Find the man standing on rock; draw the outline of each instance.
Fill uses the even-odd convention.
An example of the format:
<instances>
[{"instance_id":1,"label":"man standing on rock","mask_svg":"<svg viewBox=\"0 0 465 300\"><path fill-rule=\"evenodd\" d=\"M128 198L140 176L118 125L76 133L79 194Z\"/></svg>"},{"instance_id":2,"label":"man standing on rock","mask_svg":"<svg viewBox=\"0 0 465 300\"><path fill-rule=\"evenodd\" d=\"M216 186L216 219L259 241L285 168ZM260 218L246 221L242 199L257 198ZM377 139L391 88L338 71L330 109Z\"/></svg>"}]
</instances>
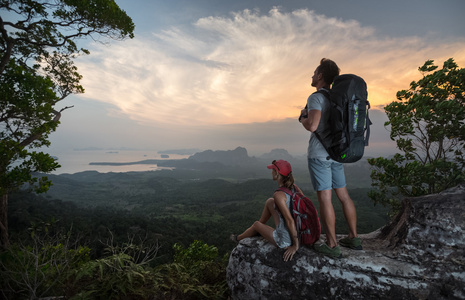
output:
<instances>
[{"instance_id":1,"label":"man standing on rock","mask_svg":"<svg viewBox=\"0 0 465 300\"><path fill-rule=\"evenodd\" d=\"M349 228L349 235L339 241L340 245L346 247L358 250L362 250L361 239L357 236L356 223L356 210L354 204L347 191L343 164L329 158L329 155L315 134L311 134L308 149L308 166L313 187L317 194L320 210L320 219L326 235L326 243L314 245L315 251L324 255L336 258L341 257L341 251L336 239L335 228L335 214L331 199L333 188L342 205L344 215ZM312 133L323 131L329 126L328 121L330 110L330 101L326 96L335 77L339 75L340 70L334 61L323 58L314 72L311 85L318 91L312 94L308 97L306 109L302 110L300 120L304 128Z\"/></svg>"}]
</instances>

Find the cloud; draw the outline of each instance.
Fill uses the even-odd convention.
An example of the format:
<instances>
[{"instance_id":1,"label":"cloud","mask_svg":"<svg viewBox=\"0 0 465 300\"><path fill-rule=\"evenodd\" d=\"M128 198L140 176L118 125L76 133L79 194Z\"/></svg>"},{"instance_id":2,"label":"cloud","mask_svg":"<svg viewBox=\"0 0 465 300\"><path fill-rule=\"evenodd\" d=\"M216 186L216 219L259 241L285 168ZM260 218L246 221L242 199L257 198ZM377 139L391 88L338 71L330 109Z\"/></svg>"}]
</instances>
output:
<instances>
[{"instance_id":1,"label":"cloud","mask_svg":"<svg viewBox=\"0 0 465 300\"><path fill-rule=\"evenodd\" d=\"M433 41L418 37L404 38L378 37L375 29L364 27L354 20L345 21L320 15L308 10L298 10L285 14L276 7L265 14L256 11L244 10L225 17L208 17L200 19L189 27L173 27L144 36L109 46L101 45L91 49L91 56L78 60L78 67L84 78L82 82L87 91L83 97L111 104L115 107L110 113L125 115L142 124L149 124L169 128L196 128L237 124L276 122L296 117L311 91L310 78L321 57L330 57L338 63L343 73L355 73L366 79L369 89L369 95L372 105L382 105L394 100L396 91L407 88L410 81L418 79L420 75L416 69L428 59L435 59L439 65L450 56L460 63L465 61L464 47L465 40L446 43L442 41Z\"/></svg>"}]
</instances>

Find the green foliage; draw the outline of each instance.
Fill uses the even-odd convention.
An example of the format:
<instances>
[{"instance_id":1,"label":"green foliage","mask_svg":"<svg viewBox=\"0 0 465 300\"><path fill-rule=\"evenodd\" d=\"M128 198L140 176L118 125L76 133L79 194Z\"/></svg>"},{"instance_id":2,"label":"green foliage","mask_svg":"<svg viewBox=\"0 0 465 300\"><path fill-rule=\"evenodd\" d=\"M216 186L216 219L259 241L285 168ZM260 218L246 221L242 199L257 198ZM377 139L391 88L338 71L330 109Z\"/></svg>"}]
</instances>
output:
<instances>
[{"instance_id":1,"label":"green foliage","mask_svg":"<svg viewBox=\"0 0 465 300\"><path fill-rule=\"evenodd\" d=\"M193 266L198 263L205 262L213 262L217 258L218 254L218 249L214 246L210 246L198 240L196 240L186 249L181 245L177 243L172 246L175 251L174 258L174 262L177 263L182 264L188 268Z\"/></svg>"},{"instance_id":2,"label":"green foliage","mask_svg":"<svg viewBox=\"0 0 465 300\"><path fill-rule=\"evenodd\" d=\"M39 224L34 224L30 231L31 238L29 243L18 243L12 245L0 253L0 276L2 280L0 288L5 295L10 295L6 298L23 298L36 299L42 297L62 294L67 282L67 278L73 270L88 262L90 249L82 246L78 246L72 247L68 234L64 235L59 233L54 234L49 228L51 223L41 223Z\"/></svg>"},{"instance_id":3,"label":"green foliage","mask_svg":"<svg viewBox=\"0 0 465 300\"><path fill-rule=\"evenodd\" d=\"M157 290L157 274L152 272L141 263L137 263L133 257L123 252L119 252L106 257L88 262L75 271L73 286L73 290L77 292L71 299L127 299L133 297L137 297L141 299L148 299L150 294L155 294Z\"/></svg>"},{"instance_id":4,"label":"green foliage","mask_svg":"<svg viewBox=\"0 0 465 300\"><path fill-rule=\"evenodd\" d=\"M165 297L172 299L182 298L183 299L226 299L229 292L226 281L226 275L225 271L227 262L226 257L222 260L218 260L218 250L215 246L210 246L196 239L187 249L179 244L172 246L175 250L174 259L174 263L164 265L158 268L159 272L163 275L163 282L161 285Z\"/></svg>"},{"instance_id":5,"label":"green foliage","mask_svg":"<svg viewBox=\"0 0 465 300\"><path fill-rule=\"evenodd\" d=\"M147 244L144 240L129 239L127 243L115 244L111 238L105 242L106 248L102 258L90 259L88 247L78 246L70 249L69 235L51 235L55 222L32 225L31 244L15 244L0 253L0 293L9 299L35 299L46 297L63 296L68 299L227 299L229 293L226 282L226 259L218 260L218 249L196 240L186 249L176 244L175 262L153 268L148 264L157 256L158 245Z\"/></svg>"},{"instance_id":6,"label":"green foliage","mask_svg":"<svg viewBox=\"0 0 465 300\"><path fill-rule=\"evenodd\" d=\"M31 184L38 183L36 190L41 191L47 188L50 184L46 177L40 180L32 176L31 172L49 172L59 167L55 160L47 154L25 150L25 144L31 139L31 143L35 147L48 146L48 132L53 131L57 125L53 120L53 116L50 112L50 108L53 102L57 101L57 97L53 92L53 83L49 78L40 76L23 67L16 64L15 60L11 60L0 78L0 112L2 116L0 120L5 126L4 130L0 132L0 191L2 195L7 193L26 182ZM33 141L31 137L36 137Z\"/></svg>"},{"instance_id":7,"label":"green foliage","mask_svg":"<svg viewBox=\"0 0 465 300\"><path fill-rule=\"evenodd\" d=\"M82 77L72 61L80 54L88 54L87 49L79 49L74 41L81 38L98 35L116 39L132 38L134 27L132 20L111 0L95 0L79 1L65 0L51 1L18 0L0 2L1 15L8 15L10 22L0 18L0 192L4 200L0 202L0 246L6 246L8 242L6 215L7 207L6 195L27 183L35 185L36 192L46 192L52 183L45 177L38 179L30 174L36 172L49 173L60 166L49 154L33 151L35 147L49 146L48 135L57 129L62 112L70 107L58 109L57 105L68 96L74 93L83 93L84 89L79 83Z\"/></svg>"},{"instance_id":8,"label":"green foliage","mask_svg":"<svg viewBox=\"0 0 465 300\"><path fill-rule=\"evenodd\" d=\"M163 281L160 285L163 299L228 299L229 291L226 281L225 272L225 267L217 266L208 266L203 270L206 272L211 271L215 274L221 273L214 282L205 282L195 277L182 265L173 263L174 264L169 264L163 265L157 269L163 277Z\"/></svg>"},{"instance_id":9,"label":"green foliage","mask_svg":"<svg viewBox=\"0 0 465 300\"><path fill-rule=\"evenodd\" d=\"M455 186L465 180L465 69L460 69L452 58L444 62L443 69L438 69L430 59L418 70L423 73L423 78L410 84L410 89L397 92L397 100L386 106L385 110L389 119L385 125L391 125L391 139L396 141L398 149L404 154L397 154L391 159L382 158L368 159L373 168L371 176L373 181L372 185L379 190L370 192L370 197L377 203L390 205L395 210L400 207L400 197L411 196L417 196L439 192L450 187Z\"/></svg>"},{"instance_id":10,"label":"green foliage","mask_svg":"<svg viewBox=\"0 0 465 300\"><path fill-rule=\"evenodd\" d=\"M120 246L108 246L108 255L102 258L90 261L75 271L73 287L76 292L71 299L153 299L225 299L228 292L225 274L225 263L217 261L217 247L209 246L196 240L189 248L185 249L178 245L174 246L176 253L175 263L161 265L154 269L147 265L147 261L139 261L133 251L135 245L131 243ZM142 247L140 251L151 256L157 253L147 248Z\"/></svg>"}]
</instances>

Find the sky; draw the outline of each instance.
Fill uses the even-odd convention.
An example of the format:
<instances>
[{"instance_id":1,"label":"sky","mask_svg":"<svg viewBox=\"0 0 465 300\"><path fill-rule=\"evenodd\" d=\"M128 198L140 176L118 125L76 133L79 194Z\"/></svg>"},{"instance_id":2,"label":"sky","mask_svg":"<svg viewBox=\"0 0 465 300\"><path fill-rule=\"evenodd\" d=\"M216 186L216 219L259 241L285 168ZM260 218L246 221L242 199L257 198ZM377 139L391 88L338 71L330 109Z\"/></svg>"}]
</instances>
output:
<instances>
[{"instance_id":1,"label":"sky","mask_svg":"<svg viewBox=\"0 0 465 300\"><path fill-rule=\"evenodd\" d=\"M254 0L249 1L191 0L116 0L117 4L132 18L136 26L134 39L120 41L87 39L83 44L92 53L76 60L85 90L85 94L73 95L60 103L62 107L74 105L63 112L60 126L50 137L52 144L47 152L58 156L63 152L92 147L107 149L151 149L156 151L192 148L203 150L231 150L239 146L247 148L249 155L259 155L277 148L284 148L292 154L305 154L310 134L298 123L297 118L309 95L316 90L310 85L313 72L323 57L334 59L343 73L354 73L365 79L368 87L368 97L372 107L370 116L373 123L370 144L366 153L376 156L395 152L395 143L389 139L389 130L383 124L388 120L382 107L395 100L396 91L408 88L411 81L421 79L418 69L426 60L433 59L438 66L452 56L460 67L465 67L465 0L417 0L387 1L367 0L305 1L287 0L276 1Z\"/></svg>"}]
</instances>

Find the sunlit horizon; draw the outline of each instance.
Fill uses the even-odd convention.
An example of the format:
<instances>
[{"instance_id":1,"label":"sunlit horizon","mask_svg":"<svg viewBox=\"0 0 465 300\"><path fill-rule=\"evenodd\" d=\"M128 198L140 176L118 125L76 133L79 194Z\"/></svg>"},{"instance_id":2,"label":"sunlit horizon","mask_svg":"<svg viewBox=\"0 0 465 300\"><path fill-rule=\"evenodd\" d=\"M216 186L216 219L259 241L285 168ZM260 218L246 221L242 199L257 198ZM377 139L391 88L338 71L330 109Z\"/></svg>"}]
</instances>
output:
<instances>
[{"instance_id":1,"label":"sunlit horizon","mask_svg":"<svg viewBox=\"0 0 465 300\"><path fill-rule=\"evenodd\" d=\"M160 150L196 148L202 150L229 150L244 146L252 155L278 148L287 149L290 153L305 154L310 134L296 120L309 95L315 91L311 84L311 77L321 58L326 57L335 60L343 73L352 73L361 76L367 83L373 125L369 151L393 153L396 149L384 124L388 120L382 107L395 100L397 91L409 88L409 83L422 77L418 69L426 60L433 59L440 68L444 61L452 57L463 68L465 64L465 35L449 35L453 30L438 27L453 21L433 22L436 32L423 32L419 34L400 34L385 29L396 21L411 32L417 22L427 25L422 14L408 13L409 17L383 18L379 11L368 11L356 14L339 10L331 13L331 7L345 7L342 1L326 5L296 1L284 2L278 7L256 1L243 1L213 5L185 2L179 7L175 3L117 0L133 19L136 25L135 39L122 41L112 41L104 44L86 40L90 55L79 57L76 62L85 90L84 94L70 96L61 105L74 107L63 112L61 122L56 132L51 135L52 146L49 150L53 154L78 148L95 147L107 149L127 148ZM379 4L387 9L393 5ZM367 15L379 18L370 19Z\"/></svg>"}]
</instances>

